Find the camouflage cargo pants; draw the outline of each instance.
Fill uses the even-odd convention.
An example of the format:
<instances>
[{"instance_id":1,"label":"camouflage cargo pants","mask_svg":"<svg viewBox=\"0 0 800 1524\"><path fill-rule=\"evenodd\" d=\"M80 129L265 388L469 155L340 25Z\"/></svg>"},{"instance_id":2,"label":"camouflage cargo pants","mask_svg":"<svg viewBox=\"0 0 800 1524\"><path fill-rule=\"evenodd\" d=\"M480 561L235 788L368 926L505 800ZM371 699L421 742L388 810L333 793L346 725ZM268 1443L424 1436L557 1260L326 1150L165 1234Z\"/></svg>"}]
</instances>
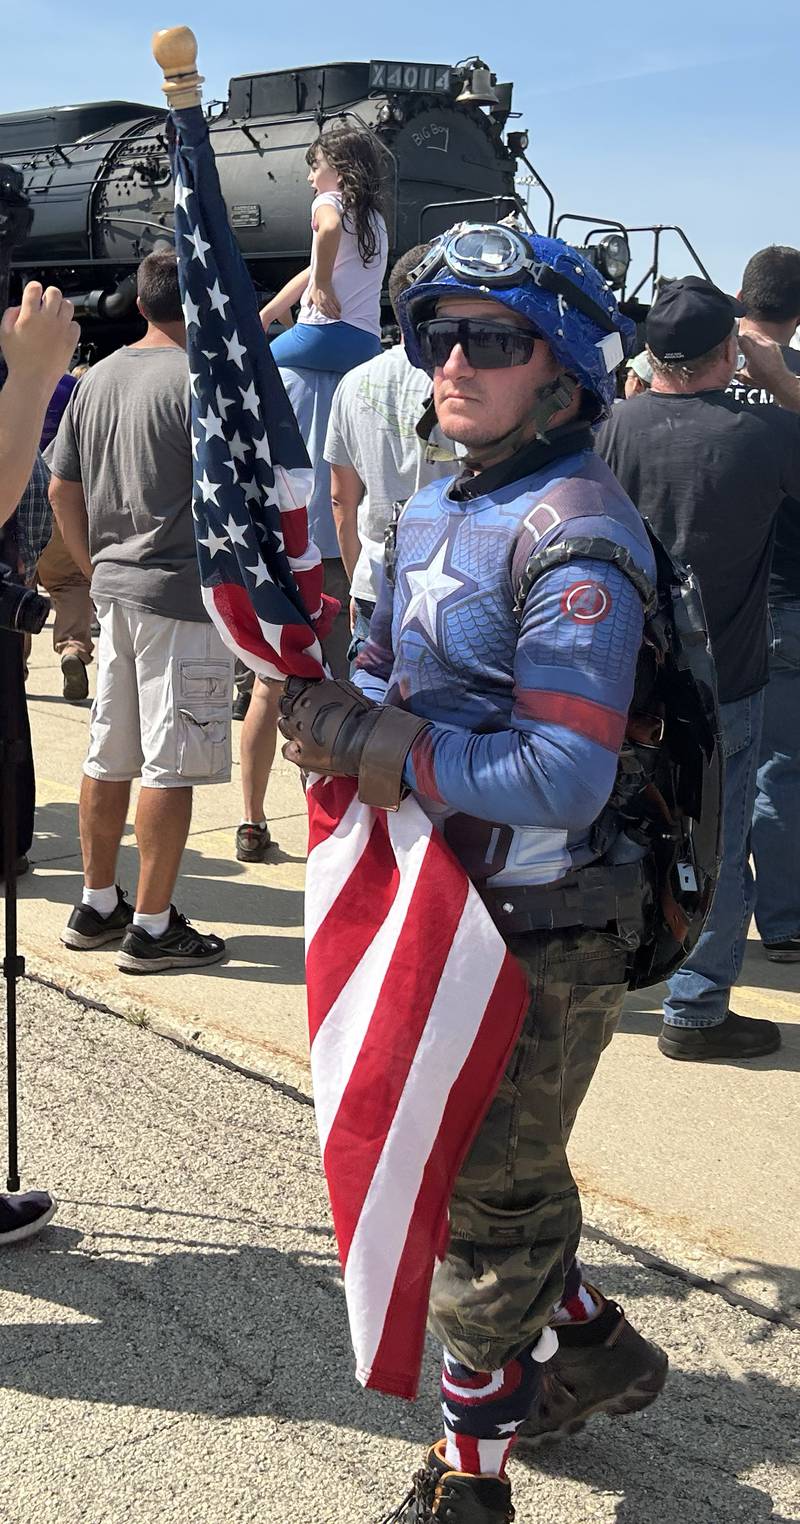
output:
<instances>
[{"instance_id":1,"label":"camouflage cargo pants","mask_svg":"<svg viewBox=\"0 0 800 1524\"><path fill-rule=\"evenodd\" d=\"M457 1180L450 1210L451 1238L447 1256L434 1273L428 1326L458 1360L476 1370L498 1369L531 1343L547 1324L563 1290L564 1274L578 1250L582 1219L578 1191L567 1160L566 1144L602 1052L615 1032L627 987L625 950L615 937L595 931L534 933L509 938L509 946L526 968L531 996L521 1035L495 1098Z\"/></svg>"}]
</instances>

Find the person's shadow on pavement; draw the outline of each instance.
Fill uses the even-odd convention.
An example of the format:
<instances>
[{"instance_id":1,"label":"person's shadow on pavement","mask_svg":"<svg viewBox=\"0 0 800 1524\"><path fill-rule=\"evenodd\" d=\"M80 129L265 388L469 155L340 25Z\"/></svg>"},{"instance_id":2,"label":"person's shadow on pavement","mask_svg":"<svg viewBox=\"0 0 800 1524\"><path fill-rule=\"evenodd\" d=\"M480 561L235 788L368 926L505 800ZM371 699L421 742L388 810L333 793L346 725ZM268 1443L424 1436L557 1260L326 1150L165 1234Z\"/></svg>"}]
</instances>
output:
<instances>
[{"instance_id":1,"label":"person's shadow on pavement","mask_svg":"<svg viewBox=\"0 0 800 1524\"><path fill-rule=\"evenodd\" d=\"M218 1240L186 1238L180 1214L142 1211L140 1231L127 1231L131 1210L125 1207L126 1229L92 1237L88 1253L75 1230L54 1227L32 1247L0 1256L0 1286L54 1306L50 1318L3 1328L0 1383L15 1392L218 1417L273 1415L304 1424L319 1421L368 1433L428 1441L439 1432L437 1350L428 1344L420 1390L424 1395L414 1408L361 1390L354 1381L339 1269L329 1228L298 1223L295 1236L313 1237L313 1250L225 1243L223 1218L202 1219L220 1224ZM617 1506L617 1524L732 1524L779 1523L766 1489L743 1478L748 1472L788 1468L797 1458L796 1392L774 1377L747 1371L747 1339L771 1337L771 1326L735 1312L742 1325L742 1367L736 1374L672 1368L665 1394L652 1409L632 1419L595 1419L583 1434L534 1452L516 1449L511 1468L576 1479L599 1493L623 1494ZM636 1297L653 1294L653 1273L627 1265L613 1285L635 1314ZM674 1304L676 1334L687 1289L664 1278L658 1293ZM57 1307L69 1308L70 1318L59 1324ZM714 1307L709 1305L712 1361ZM71 1322L75 1312L92 1322Z\"/></svg>"}]
</instances>

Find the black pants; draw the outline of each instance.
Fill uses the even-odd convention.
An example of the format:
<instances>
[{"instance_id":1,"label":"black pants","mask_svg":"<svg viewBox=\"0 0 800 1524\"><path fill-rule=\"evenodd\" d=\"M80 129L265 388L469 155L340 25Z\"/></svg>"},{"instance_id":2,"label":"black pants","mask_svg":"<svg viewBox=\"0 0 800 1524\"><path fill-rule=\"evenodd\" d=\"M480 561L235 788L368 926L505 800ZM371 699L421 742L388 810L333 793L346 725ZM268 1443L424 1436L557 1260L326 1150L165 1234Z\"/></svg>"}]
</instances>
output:
<instances>
[{"instance_id":1,"label":"black pants","mask_svg":"<svg viewBox=\"0 0 800 1524\"><path fill-rule=\"evenodd\" d=\"M33 840L35 801L35 780L31 739L23 674L22 636L0 628L0 733L3 740L17 736L21 744L17 750L16 782L17 792L17 855L21 856L29 851ZM0 809L0 874L4 858L4 842L2 813Z\"/></svg>"}]
</instances>

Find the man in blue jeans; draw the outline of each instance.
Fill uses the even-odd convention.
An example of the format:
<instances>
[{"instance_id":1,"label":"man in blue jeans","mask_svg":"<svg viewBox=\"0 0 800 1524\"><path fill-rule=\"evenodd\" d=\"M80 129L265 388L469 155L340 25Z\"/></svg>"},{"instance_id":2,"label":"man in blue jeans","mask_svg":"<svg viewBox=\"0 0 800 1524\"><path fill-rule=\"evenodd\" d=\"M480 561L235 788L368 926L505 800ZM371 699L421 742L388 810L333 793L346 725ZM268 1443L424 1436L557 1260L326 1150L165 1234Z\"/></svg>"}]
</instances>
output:
<instances>
[{"instance_id":1,"label":"man in blue jeans","mask_svg":"<svg viewBox=\"0 0 800 1524\"><path fill-rule=\"evenodd\" d=\"M669 983L659 1048L667 1057L690 1060L751 1059L779 1048L781 1032L775 1023L737 1014L730 1009L730 993L741 972L748 925L754 908L755 886L748 862L768 667L767 640L767 594L777 513L786 495L800 496L800 404L800 379L789 372L778 345L755 332L737 334L736 321L745 309L706 280L688 276L665 287L647 319L647 354L654 371L652 389L617 408L599 432L598 448L634 502L678 559L691 565L699 578L718 675L725 772L722 868L712 912L697 946ZM772 394L782 407L741 402L725 392L735 376L739 347L745 354L751 384Z\"/></svg>"},{"instance_id":2,"label":"man in blue jeans","mask_svg":"<svg viewBox=\"0 0 800 1524\"><path fill-rule=\"evenodd\" d=\"M765 690L763 732L751 844L756 867L756 921L767 958L776 962L800 962L800 651L800 500L785 498L778 515L769 591L769 682ZM787 368L800 375L800 353L789 345L800 320L800 249L773 245L756 253L746 265L740 296L747 313L747 330L780 345ZM736 381L728 390L737 400L752 406L774 401L770 392Z\"/></svg>"}]
</instances>

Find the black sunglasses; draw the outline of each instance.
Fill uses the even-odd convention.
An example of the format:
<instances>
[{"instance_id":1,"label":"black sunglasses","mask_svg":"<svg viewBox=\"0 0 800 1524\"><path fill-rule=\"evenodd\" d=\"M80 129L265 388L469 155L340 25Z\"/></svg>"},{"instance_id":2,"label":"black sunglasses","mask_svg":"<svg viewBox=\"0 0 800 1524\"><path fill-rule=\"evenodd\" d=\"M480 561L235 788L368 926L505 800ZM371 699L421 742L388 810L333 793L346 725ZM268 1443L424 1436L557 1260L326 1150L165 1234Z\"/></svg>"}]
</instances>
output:
<instances>
[{"instance_id":1,"label":"black sunglasses","mask_svg":"<svg viewBox=\"0 0 800 1524\"><path fill-rule=\"evenodd\" d=\"M416 333L425 365L433 369L445 364L456 345L460 345L468 364L475 369L498 369L526 364L532 356L537 335L491 319L438 317L420 323Z\"/></svg>"}]
</instances>

